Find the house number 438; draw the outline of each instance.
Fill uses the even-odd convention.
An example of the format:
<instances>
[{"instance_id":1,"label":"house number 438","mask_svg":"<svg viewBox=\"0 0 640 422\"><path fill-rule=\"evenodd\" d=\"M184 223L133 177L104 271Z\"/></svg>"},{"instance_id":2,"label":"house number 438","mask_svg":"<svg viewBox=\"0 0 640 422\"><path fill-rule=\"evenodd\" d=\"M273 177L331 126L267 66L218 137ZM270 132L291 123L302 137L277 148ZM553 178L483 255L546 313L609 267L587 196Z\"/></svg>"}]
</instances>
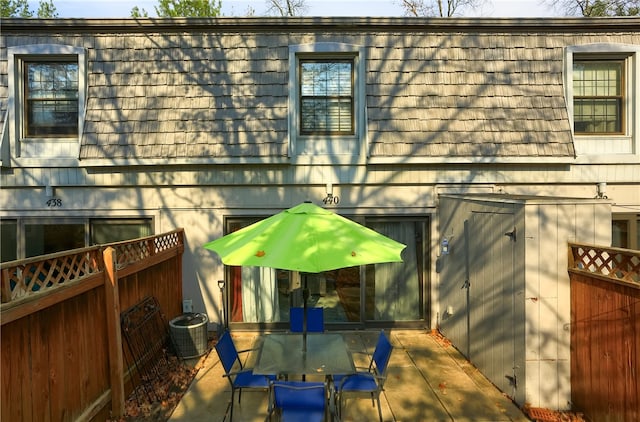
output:
<instances>
[{"instance_id":1,"label":"house number 438","mask_svg":"<svg viewBox=\"0 0 640 422\"><path fill-rule=\"evenodd\" d=\"M46 201L46 205L49 207L62 207L62 200L59 198L53 198Z\"/></svg>"}]
</instances>

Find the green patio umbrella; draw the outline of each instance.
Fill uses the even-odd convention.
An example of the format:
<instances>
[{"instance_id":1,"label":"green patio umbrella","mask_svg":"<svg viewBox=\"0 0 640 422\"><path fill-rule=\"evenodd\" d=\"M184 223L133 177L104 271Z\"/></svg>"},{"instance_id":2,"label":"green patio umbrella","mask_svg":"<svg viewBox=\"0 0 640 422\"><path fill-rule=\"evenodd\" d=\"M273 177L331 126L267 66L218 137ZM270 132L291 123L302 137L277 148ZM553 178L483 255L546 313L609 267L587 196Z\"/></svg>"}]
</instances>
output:
<instances>
[{"instance_id":1,"label":"green patio umbrella","mask_svg":"<svg viewBox=\"0 0 640 422\"><path fill-rule=\"evenodd\" d=\"M310 273L317 273L342 268L368 264L390 262L402 262L401 252L406 246L355 222L311 203L305 202L227 235L205 244L204 248L217 252L225 265L266 267Z\"/></svg>"},{"instance_id":2,"label":"green patio umbrella","mask_svg":"<svg viewBox=\"0 0 640 422\"><path fill-rule=\"evenodd\" d=\"M303 273L317 273L342 268L370 264L392 262L402 262L401 253L406 246L355 222L311 203L305 202L227 235L205 244L204 248L217 252L224 264L236 266L254 266L296 271ZM306 319L306 302L308 295L305 276L303 295ZM303 324L303 333L306 332L306 320Z\"/></svg>"}]
</instances>

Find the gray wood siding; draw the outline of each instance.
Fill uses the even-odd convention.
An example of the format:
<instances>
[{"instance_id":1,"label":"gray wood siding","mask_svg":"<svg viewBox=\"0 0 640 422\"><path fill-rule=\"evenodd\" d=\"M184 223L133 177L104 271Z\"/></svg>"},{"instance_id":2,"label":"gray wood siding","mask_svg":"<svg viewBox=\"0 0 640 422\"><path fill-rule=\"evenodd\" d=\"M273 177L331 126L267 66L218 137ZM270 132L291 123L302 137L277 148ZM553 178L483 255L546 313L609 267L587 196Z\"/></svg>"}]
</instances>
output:
<instances>
[{"instance_id":1,"label":"gray wood siding","mask_svg":"<svg viewBox=\"0 0 640 422\"><path fill-rule=\"evenodd\" d=\"M80 153L80 159L141 159L170 158L273 157L286 160L288 154L288 46L316 42L340 42L366 47L366 95L368 152L371 157L573 157L574 151L563 91L563 63L565 46L603 41L640 44L637 28L621 30L600 25L590 31L590 22L584 21L580 32L551 30L544 19L522 30L516 21L504 20L498 24L471 26L468 21L398 20L379 20L377 25L368 25L361 19L246 20L227 18L205 23L197 20L162 26L156 21L117 21L108 25L101 21L79 20L75 26L64 20L3 23L1 57L7 58L6 47L38 43L57 43L88 48L88 103ZM0 68L0 106L5 110L7 94L7 61Z\"/></svg>"}]
</instances>

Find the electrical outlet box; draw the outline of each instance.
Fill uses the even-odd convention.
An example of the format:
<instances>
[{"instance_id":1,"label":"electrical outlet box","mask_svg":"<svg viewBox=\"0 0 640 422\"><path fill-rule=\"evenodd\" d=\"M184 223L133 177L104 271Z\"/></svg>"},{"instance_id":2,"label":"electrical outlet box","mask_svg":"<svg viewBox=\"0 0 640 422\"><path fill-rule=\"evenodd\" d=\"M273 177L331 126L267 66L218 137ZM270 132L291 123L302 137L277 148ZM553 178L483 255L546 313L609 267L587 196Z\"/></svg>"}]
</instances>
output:
<instances>
[{"instance_id":1,"label":"electrical outlet box","mask_svg":"<svg viewBox=\"0 0 640 422\"><path fill-rule=\"evenodd\" d=\"M193 307L192 300L190 299L184 299L182 305L182 309L183 313L193 313Z\"/></svg>"}]
</instances>

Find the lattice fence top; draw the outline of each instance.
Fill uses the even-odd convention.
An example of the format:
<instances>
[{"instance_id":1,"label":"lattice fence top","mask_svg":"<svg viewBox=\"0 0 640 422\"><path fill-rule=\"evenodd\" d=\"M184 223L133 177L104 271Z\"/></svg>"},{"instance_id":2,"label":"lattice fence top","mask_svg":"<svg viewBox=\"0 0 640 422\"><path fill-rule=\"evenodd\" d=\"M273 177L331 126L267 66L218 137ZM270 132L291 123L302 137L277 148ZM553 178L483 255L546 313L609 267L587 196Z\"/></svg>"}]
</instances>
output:
<instances>
[{"instance_id":1,"label":"lattice fence top","mask_svg":"<svg viewBox=\"0 0 640 422\"><path fill-rule=\"evenodd\" d=\"M146 259L160 252L174 248L183 244L182 231L173 231L160 235L143 238L131 241L121 242L110 244L116 251L117 261L117 268L121 269L129 265Z\"/></svg>"},{"instance_id":2,"label":"lattice fence top","mask_svg":"<svg viewBox=\"0 0 640 422\"><path fill-rule=\"evenodd\" d=\"M6 303L33 294L54 288L64 283L79 279L103 271L104 267L101 251L99 247L88 248L49 255L43 257L24 260L6 264L2 264L1 302Z\"/></svg>"},{"instance_id":3,"label":"lattice fence top","mask_svg":"<svg viewBox=\"0 0 640 422\"><path fill-rule=\"evenodd\" d=\"M582 244L570 243L571 253L569 268L575 270L584 271L617 281L624 281L637 284L640 284L640 251L620 248L608 248Z\"/></svg>"},{"instance_id":4,"label":"lattice fence top","mask_svg":"<svg viewBox=\"0 0 640 422\"><path fill-rule=\"evenodd\" d=\"M183 229L178 229L164 234L126 241L67 251L0 264L1 273L0 286L0 293L1 303L6 303L59 287L63 284L73 281L104 271L105 267L103 260L102 251L108 247L112 247L116 250L117 268L121 269L133 263L142 261L157 253L183 245Z\"/></svg>"}]
</instances>

